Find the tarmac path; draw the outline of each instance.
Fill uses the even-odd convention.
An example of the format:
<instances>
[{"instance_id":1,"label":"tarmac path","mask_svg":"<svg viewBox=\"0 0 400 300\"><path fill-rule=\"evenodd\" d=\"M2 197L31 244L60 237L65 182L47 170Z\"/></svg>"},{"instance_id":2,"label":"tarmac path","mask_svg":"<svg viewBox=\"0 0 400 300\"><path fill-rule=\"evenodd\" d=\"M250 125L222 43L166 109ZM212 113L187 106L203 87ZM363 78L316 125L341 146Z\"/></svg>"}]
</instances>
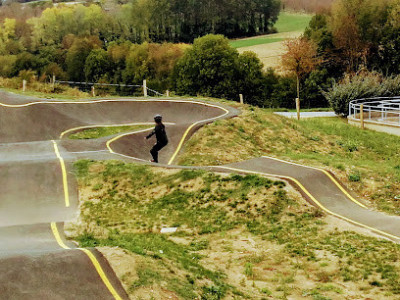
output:
<instances>
[{"instance_id":1,"label":"tarmac path","mask_svg":"<svg viewBox=\"0 0 400 300\"><path fill-rule=\"evenodd\" d=\"M0 226L0 299L128 299L127 294L106 259L95 249L81 249L63 237L63 223L76 217L79 212L77 183L72 172L72 164L79 158L106 159L121 159L143 163L149 161L151 144L143 139L153 127L153 116L157 113L162 114L167 126L170 143L160 154L160 166L172 167L175 160L186 140L201 126L218 119L236 116L240 111L224 105L206 102L176 99L132 99L77 101L72 102L24 99L20 96L0 92ZM264 157L229 165L210 167L206 169L223 172L254 173L283 179L288 181L295 187L312 203L326 212L395 241L400 241L400 218L386 215L369 209L346 189L333 175L325 171L278 160L274 158ZM138 124L149 125L150 129L93 140L68 140L68 133L90 127L119 125Z\"/></svg>"}]
</instances>

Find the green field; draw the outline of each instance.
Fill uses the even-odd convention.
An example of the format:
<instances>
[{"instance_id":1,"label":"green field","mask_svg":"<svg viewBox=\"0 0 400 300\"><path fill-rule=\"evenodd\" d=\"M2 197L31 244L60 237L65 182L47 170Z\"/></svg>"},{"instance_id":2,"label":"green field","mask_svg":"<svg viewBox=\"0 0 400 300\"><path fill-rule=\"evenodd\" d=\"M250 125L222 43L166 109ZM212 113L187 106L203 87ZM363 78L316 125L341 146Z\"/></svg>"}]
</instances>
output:
<instances>
[{"instance_id":1,"label":"green field","mask_svg":"<svg viewBox=\"0 0 400 300\"><path fill-rule=\"evenodd\" d=\"M231 41L230 44L235 48L249 47L264 44L279 42L283 41L286 37L280 34L292 32L303 32L308 25L313 15L308 14L290 13L282 12L279 17L278 21L276 22L275 27L279 34L267 35L261 36L257 38L249 38Z\"/></svg>"},{"instance_id":2,"label":"green field","mask_svg":"<svg viewBox=\"0 0 400 300\"><path fill-rule=\"evenodd\" d=\"M279 17L278 21L276 22L275 27L279 33L291 32L298 31L304 31L305 29L308 25L312 18L312 15L308 14L292 13L282 12Z\"/></svg>"},{"instance_id":3,"label":"green field","mask_svg":"<svg viewBox=\"0 0 400 300\"><path fill-rule=\"evenodd\" d=\"M284 40L284 38L275 38L267 36L265 36L261 37L252 39L245 39L237 40L230 42L231 46L232 46L235 48L249 47L252 46L263 44L267 44L271 43L280 42Z\"/></svg>"}]
</instances>

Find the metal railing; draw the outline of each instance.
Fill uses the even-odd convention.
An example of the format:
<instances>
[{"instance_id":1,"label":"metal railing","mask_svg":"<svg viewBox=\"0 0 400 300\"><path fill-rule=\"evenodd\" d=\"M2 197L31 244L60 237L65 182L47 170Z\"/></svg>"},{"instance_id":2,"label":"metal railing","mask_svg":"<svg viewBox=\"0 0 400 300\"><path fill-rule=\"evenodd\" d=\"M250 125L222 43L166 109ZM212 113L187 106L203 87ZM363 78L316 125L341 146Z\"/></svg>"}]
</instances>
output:
<instances>
[{"instance_id":1,"label":"metal railing","mask_svg":"<svg viewBox=\"0 0 400 300\"><path fill-rule=\"evenodd\" d=\"M348 118L355 121L363 121L376 123L394 126L400 126L400 97L379 97L375 98L369 98L354 100L349 103L349 114Z\"/></svg>"}]
</instances>

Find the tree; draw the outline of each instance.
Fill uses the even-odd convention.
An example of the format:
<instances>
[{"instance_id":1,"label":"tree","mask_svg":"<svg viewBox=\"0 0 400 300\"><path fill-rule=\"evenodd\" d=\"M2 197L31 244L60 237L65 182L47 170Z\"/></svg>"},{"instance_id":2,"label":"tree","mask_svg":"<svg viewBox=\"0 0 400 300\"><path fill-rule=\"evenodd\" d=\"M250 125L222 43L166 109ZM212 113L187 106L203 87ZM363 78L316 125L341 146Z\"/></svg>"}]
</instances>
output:
<instances>
[{"instance_id":1,"label":"tree","mask_svg":"<svg viewBox=\"0 0 400 300\"><path fill-rule=\"evenodd\" d=\"M317 47L314 42L309 40L304 37L300 37L300 38L288 40L285 43L285 47L287 48L287 52L282 56L282 65L285 70L295 75L297 82L297 98L301 99L300 98L300 82L303 76L311 72L321 63L321 59L317 55Z\"/></svg>"},{"instance_id":2,"label":"tree","mask_svg":"<svg viewBox=\"0 0 400 300\"><path fill-rule=\"evenodd\" d=\"M66 62L67 72L70 80L76 81L80 81L85 80L84 67L84 63L86 59L90 53L93 49L100 48L101 43L97 37L90 37L88 38L76 38L71 46L68 51L66 57Z\"/></svg>"},{"instance_id":3,"label":"tree","mask_svg":"<svg viewBox=\"0 0 400 300\"><path fill-rule=\"evenodd\" d=\"M369 62L373 60L380 48L379 42L382 38L387 21L391 0L384 0L380 1L372 0L338 0L333 3L329 27L332 29L334 44L340 54L337 57L340 64L344 64L347 66L346 71L355 73L362 67L368 67Z\"/></svg>"},{"instance_id":4,"label":"tree","mask_svg":"<svg viewBox=\"0 0 400 300\"><path fill-rule=\"evenodd\" d=\"M175 70L175 80L177 91L183 94L188 94L193 95L200 94L205 96L233 98L238 92L231 88L236 77L238 58L238 52L229 45L229 41L221 35L207 35L195 40L192 48L186 51L185 55L178 61Z\"/></svg>"},{"instance_id":5,"label":"tree","mask_svg":"<svg viewBox=\"0 0 400 300\"><path fill-rule=\"evenodd\" d=\"M98 82L102 78L108 75L110 68L110 64L108 55L106 51L102 49L93 49L90 53L86 59L84 69L85 77L87 81Z\"/></svg>"},{"instance_id":6,"label":"tree","mask_svg":"<svg viewBox=\"0 0 400 300\"><path fill-rule=\"evenodd\" d=\"M246 103L254 105L262 106L264 101L264 97L266 84L266 79L263 73L263 65L258 57L254 52L247 51L238 56L238 77L236 81L237 83L237 89L239 93L243 94L246 100Z\"/></svg>"},{"instance_id":7,"label":"tree","mask_svg":"<svg viewBox=\"0 0 400 300\"><path fill-rule=\"evenodd\" d=\"M133 44L126 59L126 68L123 75L125 82L132 84L132 83L136 84L140 84L144 79L148 79L151 75L151 71L149 56L149 43L144 43L141 45Z\"/></svg>"}]
</instances>

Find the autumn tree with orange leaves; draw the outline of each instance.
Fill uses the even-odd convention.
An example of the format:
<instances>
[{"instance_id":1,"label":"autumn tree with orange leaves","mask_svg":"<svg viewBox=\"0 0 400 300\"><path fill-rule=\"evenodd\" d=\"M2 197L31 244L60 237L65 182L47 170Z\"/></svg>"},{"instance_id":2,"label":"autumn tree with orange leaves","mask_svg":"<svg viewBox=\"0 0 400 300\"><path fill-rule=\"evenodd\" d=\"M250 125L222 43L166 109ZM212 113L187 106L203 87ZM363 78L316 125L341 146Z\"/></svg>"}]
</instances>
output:
<instances>
[{"instance_id":1,"label":"autumn tree with orange leaves","mask_svg":"<svg viewBox=\"0 0 400 300\"><path fill-rule=\"evenodd\" d=\"M317 51L317 47L315 43L311 41L304 37L299 37L301 38L286 40L285 45L287 51L282 57L282 66L284 70L290 73L295 75L297 80L297 98L300 98L300 82L303 77L308 74L312 72L322 61L318 56Z\"/></svg>"}]
</instances>

